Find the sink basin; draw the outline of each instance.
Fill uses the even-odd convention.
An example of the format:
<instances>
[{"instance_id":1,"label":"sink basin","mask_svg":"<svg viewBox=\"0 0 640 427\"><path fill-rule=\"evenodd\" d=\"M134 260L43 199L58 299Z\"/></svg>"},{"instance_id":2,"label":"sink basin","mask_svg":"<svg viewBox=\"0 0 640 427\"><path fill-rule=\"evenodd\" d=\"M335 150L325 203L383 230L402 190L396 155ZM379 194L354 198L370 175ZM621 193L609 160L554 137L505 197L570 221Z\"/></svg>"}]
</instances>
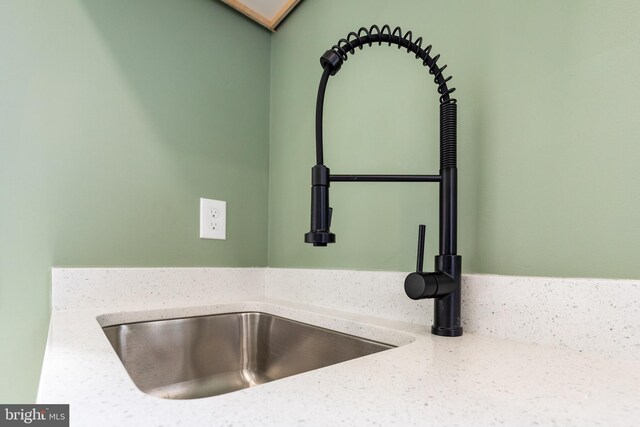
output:
<instances>
[{"instance_id":1,"label":"sink basin","mask_svg":"<svg viewBox=\"0 0 640 427\"><path fill-rule=\"evenodd\" d=\"M259 312L244 312L165 320L150 321L107 326L103 330L133 381L140 390L155 396L171 399L191 399L218 395L254 386L393 348L393 346Z\"/></svg>"}]
</instances>

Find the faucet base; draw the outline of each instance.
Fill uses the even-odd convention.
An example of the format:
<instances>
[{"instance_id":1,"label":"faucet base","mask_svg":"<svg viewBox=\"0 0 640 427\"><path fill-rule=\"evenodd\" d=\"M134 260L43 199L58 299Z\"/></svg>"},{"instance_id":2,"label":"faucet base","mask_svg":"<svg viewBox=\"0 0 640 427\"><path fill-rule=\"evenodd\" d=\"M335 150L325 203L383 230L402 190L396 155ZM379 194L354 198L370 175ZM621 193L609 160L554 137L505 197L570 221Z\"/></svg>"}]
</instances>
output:
<instances>
[{"instance_id":1,"label":"faucet base","mask_svg":"<svg viewBox=\"0 0 640 427\"><path fill-rule=\"evenodd\" d=\"M451 328L440 327L432 326L431 329L432 334L440 336L451 337L463 336L463 328L460 326L455 327Z\"/></svg>"}]
</instances>

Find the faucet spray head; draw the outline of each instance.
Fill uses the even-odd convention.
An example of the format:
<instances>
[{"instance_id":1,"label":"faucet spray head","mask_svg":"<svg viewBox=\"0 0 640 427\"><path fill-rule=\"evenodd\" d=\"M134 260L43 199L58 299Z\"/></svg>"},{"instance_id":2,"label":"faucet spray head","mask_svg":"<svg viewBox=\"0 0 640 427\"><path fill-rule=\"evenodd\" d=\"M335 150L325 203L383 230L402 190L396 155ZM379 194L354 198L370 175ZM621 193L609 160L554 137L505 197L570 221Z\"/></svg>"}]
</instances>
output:
<instances>
[{"instance_id":1,"label":"faucet spray head","mask_svg":"<svg viewBox=\"0 0 640 427\"><path fill-rule=\"evenodd\" d=\"M305 242L313 244L315 246L325 246L329 243L335 243L335 234L330 232L332 209L329 205L329 169L321 163L312 168L311 214L311 231L305 234Z\"/></svg>"}]
</instances>

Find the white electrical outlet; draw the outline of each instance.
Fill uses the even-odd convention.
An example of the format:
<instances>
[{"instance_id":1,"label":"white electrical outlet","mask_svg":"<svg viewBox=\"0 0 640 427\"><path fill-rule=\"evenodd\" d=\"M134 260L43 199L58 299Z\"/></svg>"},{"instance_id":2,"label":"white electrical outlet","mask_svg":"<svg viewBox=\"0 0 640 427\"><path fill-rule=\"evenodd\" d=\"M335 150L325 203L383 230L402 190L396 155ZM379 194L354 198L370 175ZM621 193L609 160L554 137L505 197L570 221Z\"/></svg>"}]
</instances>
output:
<instances>
[{"instance_id":1,"label":"white electrical outlet","mask_svg":"<svg viewBox=\"0 0 640 427\"><path fill-rule=\"evenodd\" d=\"M201 198L200 201L200 238L205 239L217 239L226 240L226 202L217 200Z\"/></svg>"}]
</instances>

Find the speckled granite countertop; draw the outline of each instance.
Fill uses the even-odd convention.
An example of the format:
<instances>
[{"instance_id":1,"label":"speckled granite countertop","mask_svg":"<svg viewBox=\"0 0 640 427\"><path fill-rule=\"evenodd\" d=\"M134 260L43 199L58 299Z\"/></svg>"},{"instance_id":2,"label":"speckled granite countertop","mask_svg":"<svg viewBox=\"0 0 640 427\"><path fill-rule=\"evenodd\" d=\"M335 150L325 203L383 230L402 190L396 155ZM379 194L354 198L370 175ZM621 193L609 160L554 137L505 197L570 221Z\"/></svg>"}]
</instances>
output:
<instances>
[{"instance_id":1,"label":"speckled granite countertop","mask_svg":"<svg viewBox=\"0 0 640 427\"><path fill-rule=\"evenodd\" d=\"M107 302L92 308L78 308L53 311L37 403L69 403L71 424L77 426L170 426L355 425L444 426L495 425L637 425L640 421L640 362L589 355L575 351L473 334L454 339L432 336L427 326L266 299L261 294L252 301L246 296L223 290L204 299L205 306L186 305L182 300L172 304L143 303L143 299L109 310ZM265 312L399 346L390 350L221 396L189 400L166 400L147 395L136 388L102 331L101 326L125 322L239 311L245 310ZM212 305L209 299L234 300Z\"/></svg>"}]
</instances>

